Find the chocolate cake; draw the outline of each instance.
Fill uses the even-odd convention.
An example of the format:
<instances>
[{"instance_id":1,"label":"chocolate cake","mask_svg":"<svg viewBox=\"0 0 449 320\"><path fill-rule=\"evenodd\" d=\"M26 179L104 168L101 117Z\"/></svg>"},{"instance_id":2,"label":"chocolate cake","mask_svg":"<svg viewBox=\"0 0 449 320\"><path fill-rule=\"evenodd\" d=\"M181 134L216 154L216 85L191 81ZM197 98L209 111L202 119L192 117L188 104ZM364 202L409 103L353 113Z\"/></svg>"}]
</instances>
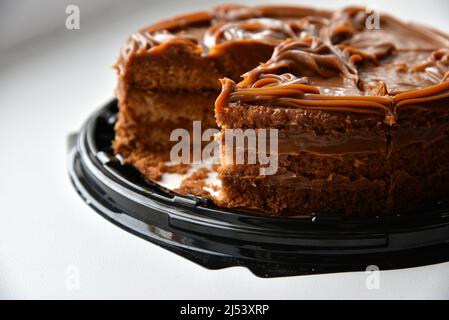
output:
<instances>
[{"instance_id":1,"label":"chocolate cake","mask_svg":"<svg viewBox=\"0 0 449 320\"><path fill-rule=\"evenodd\" d=\"M151 180L155 160L162 160L170 146L169 132L176 128L191 128L192 120L201 120L206 127L219 126L223 133L216 138L221 144L221 165L218 170L222 185L219 196L214 199L219 206L251 208L265 214L284 216L317 213L330 213L350 215L381 215L406 213L449 196L449 37L443 33L424 26L402 22L386 14L380 14L378 26L368 28L367 20L371 13L364 8L350 7L334 12L296 7L263 7L221 6L210 11L181 16L143 29L131 36L124 48L117 64L119 83L117 93L120 109L113 149ZM227 160L225 133L229 129L256 130L276 129L278 149L269 151L276 154L279 165L275 174L261 174L262 162L239 164ZM217 99L220 83L221 78L222 91ZM213 113L213 105L215 98L215 119Z\"/></svg>"}]
</instances>

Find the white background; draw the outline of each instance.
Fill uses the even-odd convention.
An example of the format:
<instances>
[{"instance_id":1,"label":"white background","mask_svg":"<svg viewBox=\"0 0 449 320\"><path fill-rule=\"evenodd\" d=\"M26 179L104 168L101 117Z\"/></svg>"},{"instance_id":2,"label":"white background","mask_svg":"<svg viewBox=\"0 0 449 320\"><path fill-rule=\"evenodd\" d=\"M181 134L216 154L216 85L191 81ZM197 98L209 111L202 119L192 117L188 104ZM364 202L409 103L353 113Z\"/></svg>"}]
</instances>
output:
<instances>
[{"instance_id":1,"label":"white background","mask_svg":"<svg viewBox=\"0 0 449 320\"><path fill-rule=\"evenodd\" d=\"M11 0L0 2L0 259L0 298L183 298L187 299L206 298L286 299L339 298L449 298L449 263L405 270L381 272L379 290L368 290L365 286L366 276L364 272L271 279L259 279L243 268L232 268L219 271L209 271L121 230L100 217L79 198L69 181L66 171L66 139L68 134L78 129L89 114L112 97L116 79L112 68L120 46L129 34L145 24L186 11L208 8L219 1L121 1L43 1ZM402 18L429 24L449 32L448 1L422 1L364 1L378 9L393 11ZM72 3L79 4L81 11L81 29L72 31L65 30L65 6ZM336 7L355 1L316 1L315 6ZM71 272L79 273L79 289L67 286Z\"/></svg>"}]
</instances>

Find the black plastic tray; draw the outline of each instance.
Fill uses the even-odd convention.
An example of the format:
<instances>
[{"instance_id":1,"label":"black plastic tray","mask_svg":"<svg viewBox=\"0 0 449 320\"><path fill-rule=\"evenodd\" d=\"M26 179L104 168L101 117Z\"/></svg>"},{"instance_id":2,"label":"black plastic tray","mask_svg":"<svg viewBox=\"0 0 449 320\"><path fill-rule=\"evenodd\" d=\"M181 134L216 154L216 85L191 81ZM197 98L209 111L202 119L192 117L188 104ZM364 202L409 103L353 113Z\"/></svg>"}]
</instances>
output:
<instances>
[{"instance_id":1,"label":"black plastic tray","mask_svg":"<svg viewBox=\"0 0 449 320\"><path fill-rule=\"evenodd\" d=\"M234 266L244 266L260 277L271 277L364 270L371 264L382 270L419 266L449 261L449 202L442 201L415 214L381 218L350 219L331 215L300 216L292 218L265 217L242 211L221 209L203 198L180 196L155 184L146 182L135 169L121 164L110 148L114 135L113 128L117 113L117 102L113 100L91 116L79 132L69 137L69 172L71 180L84 201L104 217L125 230L210 269L219 269Z\"/></svg>"}]
</instances>

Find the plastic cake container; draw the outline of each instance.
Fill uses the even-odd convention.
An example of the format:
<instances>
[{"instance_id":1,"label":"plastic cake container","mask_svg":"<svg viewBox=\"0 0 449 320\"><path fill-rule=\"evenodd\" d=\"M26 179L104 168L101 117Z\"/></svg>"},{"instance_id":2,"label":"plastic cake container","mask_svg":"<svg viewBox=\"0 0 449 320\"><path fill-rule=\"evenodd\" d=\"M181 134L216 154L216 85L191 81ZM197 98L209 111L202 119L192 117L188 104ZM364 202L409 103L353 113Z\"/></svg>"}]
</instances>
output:
<instances>
[{"instance_id":1,"label":"plastic cake container","mask_svg":"<svg viewBox=\"0 0 449 320\"><path fill-rule=\"evenodd\" d=\"M157 184L145 181L135 169L121 164L113 154L110 146L114 136L113 128L117 114L117 101L113 100L92 115L78 133L70 136L68 143L68 168L71 181L84 201L106 219L129 232L209 269L220 269L233 266L245 266L259 277L271 277L353 271L363 271L372 264L382 270L412 267L449 261L449 201L443 201L418 212L404 216L361 218L351 218L332 215L317 215L288 218L266 217L244 211L219 208L206 199L194 196L181 196Z\"/></svg>"}]
</instances>

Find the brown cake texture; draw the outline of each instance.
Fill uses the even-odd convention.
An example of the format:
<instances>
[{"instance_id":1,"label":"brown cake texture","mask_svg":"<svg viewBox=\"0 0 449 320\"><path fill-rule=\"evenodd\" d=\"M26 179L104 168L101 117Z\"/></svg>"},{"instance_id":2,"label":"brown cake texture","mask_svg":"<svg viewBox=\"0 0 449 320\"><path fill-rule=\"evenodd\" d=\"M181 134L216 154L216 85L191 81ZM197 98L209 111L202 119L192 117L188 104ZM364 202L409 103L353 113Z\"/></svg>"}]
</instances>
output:
<instances>
[{"instance_id":1,"label":"brown cake texture","mask_svg":"<svg viewBox=\"0 0 449 320\"><path fill-rule=\"evenodd\" d=\"M201 120L206 127L218 126L222 132L217 138L221 145L221 165L218 170L222 186L218 197L213 198L219 206L256 209L263 214L281 216L326 213L360 216L398 214L407 213L449 196L449 37L443 33L424 26L402 22L386 14L379 14L379 27L369 28L366 22L372 13L361 7L350 7L334 12L297 7L266 6L253 8L229 5L164 21L139 31L130 37L117 63L119 82L117 93L120 109L113 149L150 179L154 178L154 165L168 154L160 151L170 149L169 133L175 128L190 129L194 120ZM262 164L238 164L227 159L225 132L231 129L278 130L278 149L269 151L277 156L278 168L275 174L261 175ZM223 89L217 99L220 87L219 78Z\"/></svg>"}]
</instances>

